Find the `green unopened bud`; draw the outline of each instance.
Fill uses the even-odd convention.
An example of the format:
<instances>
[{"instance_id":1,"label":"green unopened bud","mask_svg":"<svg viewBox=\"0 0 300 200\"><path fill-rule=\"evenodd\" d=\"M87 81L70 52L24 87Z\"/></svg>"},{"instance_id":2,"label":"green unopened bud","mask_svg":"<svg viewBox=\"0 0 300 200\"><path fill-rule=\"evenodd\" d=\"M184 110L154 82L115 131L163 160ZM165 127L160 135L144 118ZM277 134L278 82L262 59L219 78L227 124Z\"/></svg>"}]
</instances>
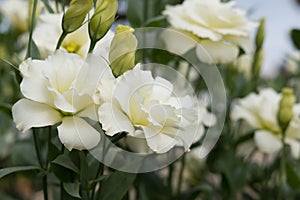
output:
<instances>
[{"instance_id":1,"label":"green unopened bud","mask_svg":"<svg viewBox=\"0 0 300 200\"><path fill-rule=\"evenodd\" d=\"M128 26L120 25L118 25L115 35L111 43L109 55L109 59L113 73L116 77L133 68L135 64L135 52L137 48L137 40L133 33L134 29Z\"/></svg>"},{"instance_id":2,"label":"green unopened bud","mask_svg":"<svg viewBox=\"0 0 300 200\"><path fill-rule=\"evenodd\" d=\"M261 49L263 45L265 32L265 20L264 18L260 20L260 24L256 34L256 47L257 49Z\"/></svg>"},{"instance_id":3,"label":"green unopened bud","mask_svg":"<svg viewBox=\"0 0 300 200\"><path fill-rule=\"evenodd\" d=\"M70 33L76 30L81 26L85 19L88 13L93 7L93 0L72 0L68 9L64 15L63 18L62 26L64 33Z\"/></svg>"},{"instance_id":4,"label":"green unopened bud","mask_svg":"<svg viewBox=\"0 0 300 200\"><path fill-rule=\"evenodd\" d=\"M277 117L278 121L279 124L282 129L282 130L286 130L293 116L293 107L295 103L295 97L292 89L288 88L284 88L283 90L282 88L282 97L279 104L279 109Z\"/></svg>"},{"instance_id":5,"label":"green unopened bud","mask_svg":"<svg viewBox=\"0 0 300 200\"><path fill-rule=\"evenodd\" d=\"M252 70L253 74L254 77L258 77L260 73L262 66L264 56L264 52L263 49L258 50L257 52L255 52L253 60Z\"/></svg>"},{"instance_id":6,"label":"green unopened bud","mask_svg":"<svg viewBox=\"0 0 300 200\"><path fill-rule=\"evenodd\" d=\"M93 42L95 42L101 39L111 27L115 20L115 16L118 8L118 1L116 0L98 0L96 7L95 13L94 14L91 18L89 25L89 34L92 41Z\"/></svg>"}]
</instances>

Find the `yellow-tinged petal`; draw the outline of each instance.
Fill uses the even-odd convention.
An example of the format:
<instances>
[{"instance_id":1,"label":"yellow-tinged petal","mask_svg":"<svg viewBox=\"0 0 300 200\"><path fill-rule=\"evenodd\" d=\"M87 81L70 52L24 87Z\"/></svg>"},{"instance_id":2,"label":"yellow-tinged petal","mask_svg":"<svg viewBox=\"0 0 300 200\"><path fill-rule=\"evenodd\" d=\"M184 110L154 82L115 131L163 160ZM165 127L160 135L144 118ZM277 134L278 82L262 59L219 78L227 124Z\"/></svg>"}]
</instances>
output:
<instances>
[{"instance_id":1,"label":"yellow-tinged petal","mask_svg":"<svg viewBox=\"0 0 300 200\"><path fill-rule=\"evenodd\" d=\"M219 42L215 42L208 40L202 40L199 45L196 46L196 54L201 61L209 64L218 63L223 64L234 61L238 56L239 51L238 47L229 43L225 43L221 41Z\"/></svg>"}]
</instances>

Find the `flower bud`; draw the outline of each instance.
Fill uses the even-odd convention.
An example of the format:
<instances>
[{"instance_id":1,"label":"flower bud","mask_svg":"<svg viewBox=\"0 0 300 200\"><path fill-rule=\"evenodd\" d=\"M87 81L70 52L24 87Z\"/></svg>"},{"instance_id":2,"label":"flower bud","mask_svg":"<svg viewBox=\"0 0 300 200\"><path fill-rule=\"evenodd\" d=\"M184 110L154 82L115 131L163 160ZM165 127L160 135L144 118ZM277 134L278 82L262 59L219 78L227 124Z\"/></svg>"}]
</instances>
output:
<instances>
[{"instance_id":1,"label":"flower bud","mask_svg":"<svg viewBox=\"0 0 300 200\"><path fill-rule=\"evenodd\" d=\"M252 70L253 74L254 77L258 77L260 73L261 69L264 56L264 52L263 49L258 50L257 52L255 52L253 60Z\"/></svg>"},{"instance_id":2,"label":"flower bud","mask_svg":"<svg viewBox=\"0 0 300 200\"><path fill-rule=\"evenodd\" d=\"M293 116L293 108L295 101L295 97L292 89L288 88L284 88L283 90L282 88L282 97L279 103L279 109L277 117L279 125L284 130L288 127L289 123L291 120Z\"/></svg>"},{"instance_id":3,"label":"flower bud","mask_svg":"<svg viewBox=\"0 0 300 200\"><path fill-rule=\"evenodd\" d=\"M118 8L118 1L116 0L102 0L97 2L96 8L95 12L91 18L89 25L89 34L92 41L95 42L101 39L106 33L110 28L114 22L116 13Z\"/></svg>"},{"instance_id":4,"label":"flower bud","mask_svg":"<svg viewBox=\"0 0 300 200\"><path fill-rule=\"evenodd\" d=\"M120 25L118 25L115 35L111 43L109 55L109 59L113 73L116 77L133 68L135 64L135 53L137 46L137 40L133 33L134 29L128 26Z\"/></svg>"},{"instance_id":5,"label":"flower bud","mask_svg":"<svg viewBox=\"0 0 300 200\"><path fill-rule=\"evenodd\" d=\"M258 30L256 34L256 47L257 49L261 49L263 45L265 32L265 20L264 18L260 20L260 24Z\"/></svg>"},{"instance_id":6,"label":"flower bud","mask_svg":"<svg viewBox=\"0 0 300 200\"><path fill-rule=\"evenodd\" d=\"M66 33L70 33L78 29L82 24L86 17L86 16L88 13L93 7L93 0L72 0L68 9L64 15L63 18L62 27L64 32Z\"/></svg>"}]
</instances>

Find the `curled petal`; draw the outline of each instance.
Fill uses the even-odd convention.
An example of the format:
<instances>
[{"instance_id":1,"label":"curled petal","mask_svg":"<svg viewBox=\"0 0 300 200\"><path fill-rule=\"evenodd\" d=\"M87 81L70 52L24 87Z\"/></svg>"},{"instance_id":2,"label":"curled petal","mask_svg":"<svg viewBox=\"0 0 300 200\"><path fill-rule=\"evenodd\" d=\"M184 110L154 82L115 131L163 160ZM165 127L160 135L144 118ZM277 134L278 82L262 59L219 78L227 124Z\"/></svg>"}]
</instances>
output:
<instances>
[{"instance_id":1,"label":"curled petal","mask_svg":"<svg viewBox=\"0 0 300 200\"><path fill-rule=\"evenodd\" d=\"M178 143L176 139L175 138L176 130L174 130L174 129L169 132L172 132L174 135L175 136L163 133L167 130L163 130L152 126L153 127L143 127L144 132L146 140L148 145L154 152L159 153L164 153L168 151L172 148L174 147L174 145Z\"/></svg>"},{"instance_id":2,"label":"curled petal","mask_svg":"<svg viewBox=\"0 0 300 200\"><path fill-rule=\"evenodd\" d=\"M45 127L43 126L53 125L61 121L61 117L60 113L48 105L36 102L26 99L22 99L17 102L17 104L16 102L12 108L13 119L18 129L23 132L33 127Z\"/></svg>"},{"instance_id":3,"label":"curled petal","mask_svg":"<svg viewBox=\"0 0 300 200\"><path fill-rule=\"evenodd\" d=\"M118 108L118 106L112 103L105 103L100 106L100 107L98 111L99 119L100 123L102 124L102 128L106 131L105 133L110 136L112 136L117 133L124 131L128 132L131 136L134 132L134 128L127 116Z\"/></svg>"},{"instance_id":4,"label":"curled petal","mask_svg":"<svg viewBox=\"0 0 300 200\"><path fill-rule=\"evenodd\" d=\"M39 60L30 60L28 59L21 63L20 68L23 78L20 87L22 94L27 98L41 103L45 103L51 105L53 104L51 103L53 98L51 93L48 89L48 82L46 78L43 74L43 70L46 66L44 62Z\"/></svg>"},{"instance_id":5,"label":"curled petal","mask_svg":"<svg viewBox=\"0 0 300 200\"><path fill-rule=\"evenodd\" d=\"M100 139L100 133L97 131L90 125L84 120L78 117L74 116L69 116L71 117L64 117L60 126L58 126L58 132L60 141L61 141L68 150L77 149L77 150L90 149L94 147L99 143Z\"/></svg>"}]
</instances>

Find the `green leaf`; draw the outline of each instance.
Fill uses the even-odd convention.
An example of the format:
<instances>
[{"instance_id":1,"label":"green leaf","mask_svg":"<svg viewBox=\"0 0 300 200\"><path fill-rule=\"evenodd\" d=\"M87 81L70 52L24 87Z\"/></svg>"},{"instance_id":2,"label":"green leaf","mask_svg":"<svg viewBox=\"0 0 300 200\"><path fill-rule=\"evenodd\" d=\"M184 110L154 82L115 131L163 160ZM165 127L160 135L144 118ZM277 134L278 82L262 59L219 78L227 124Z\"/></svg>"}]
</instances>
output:
<instances>
[{"instance_id":1,"label":"green leaf","mask_svg":"<svg viewBox=\"0 0 300 200\"><path fill-rule=\"evenodd\" d=\"M74 182L76 183L63 183L64 190L70 195L73 197L80 198L81 198L79 191L80 193L80 183L78 182Z\"/></svg>"},{"instance_id":2,"label":"green leaf","mask_svg":"<svg viewBox=\"0 0 300 200\"><path fill-rule=\"evenodd\" d=\"M171 194L170 188L165 184L165 180L155 172L150 172L152 173L139 174L138 179L137 177L138 189L138 193L139 195L141 200L149 200L153 199L158 200L165 200L172 199Z\"/></svg>"},{"instance_id":3,"label":"green leaf","mask_svg":"<svg viewBox=\"0 0 300 200\"><path fill-rule=\"evenodd\" d=\"M297 168L296 166L292 166L292 164L291 163L287 163L286 166L285 170L286 170L287 183L294 189L296 189L300 187L300 178L299 174L300 175L298 171L297 172Z\"/></svg>"},{"instance_id":4,"label":"green leaf","mask_svg":"<svg viewBox=\"0 0 300 200\"><path fill-rule=\"evenodd\" d=\"M48 161L50 162L56 158L60 153L60 150L51 142L50 141L49 146Z\"/></svg>"},{"instance_id":5,"label":"green leaf","mask_svg":"<svg viewBox=\"0 0 300 200\"><path fill-rule=\"evenodd\" d=\"M59 155L56 159L51 162L58 165L59 165L63 167L71 170L76 173L79 173L79 169L77 167L72 161L66 154L61 154L63 155Z\"/></svg>"},{"instance_id":6,"label":"green leaf","mask_svg":"<svg viewBox=\"0 0 300 200\"><path fill-rule=\"evenodd\" d=\"M127 173L119 171L112 173L107 179L105 179L102 183L100 193L100 198L98 199L105 200L112 200L110 199L117 200L121 200L129 189L130 189L135 179L137 174Z\"/></svg>"},{"instance_id":7,"label":"green leaf","mask_svg":"<svg viewBox=\"0 0 300 200\"><path fill-rule=\"evenodd\" d=\"M54 13L54 11L51 7L48 1L49 0L42 0L43 3L45 7L49 13Z\"/></svg>"},{"instance_id":8,"label":"green leaf","mask_svg":"<svg viewBox=\"0 0 300 200\"><path fill-rule=\"evenodd\" d=\"M290 35L291 33L291 38L295 47L298 49L300 49L300 30L298 29L292 29Z\"/></svg>"},{"instance_id":9,"label":"green leaf","mask_svg":"<svg viewBox=\"0 0 300 200\"><path fill-rule=\"evenodd\" d=\"M0 179L7 175L11 174L12 173L23 171L35 170L39 170L41 171L43 170L39 167L35 166L19 166L17 167L12 167L8 168L0 169Z\"/></svg>"},{"instance_id":10,"label":"green leaf","mask_svg":"<svg viewBox=\"0 0 300 200\"><path fill-rule=\"evenodd\" d=\"M142 26L147 27L164 27L167 23L166 17L161 15L157 16L146 21L144 25Z\"/></svg>"},{"instance_id":11,"label":"green leaf","mask_svg":"<svg viewBox=\"0 0 300 200\"><path fill-rule=\"evenodd\" d=\"M102 175L104 176L100 176L99 178L89 181L89 184L92 184L97 183L106 179L110 176L108 175Z\"/></svg>"},{"instance_id":12,"label":"green leaf","mask_svg":"<svg viewBox=\"0 0 300 200\"><path fill-rule=\"evenodd\" d=\"M40 59L41 57L39 50L35 42L33 41L35 40L31 40L31 44L30 48L31 46L30 52L31 58L34 59Z\"/></svg>"},{"instance_id":13,"label":"green leaf","mask_svg":"<svg viewBox=\"0 0 300 200\"><path fill-rule=\"evenodd\" d=\"M144 0L137 0L139 1L133 0L128 0L127 14L127 18L130 23L133 27L137 27L141 26L144 22L143 11L142 13L144 6Z\"/></svg>"},{"instance_id":14,"label":"green leaf","mask_svg":"<svg viewBox=\"0 0 300 200\"><path fill-rule=\"evenodd\" d=\"M128 0L127 13L127 18L130 23L133 27L140 27L146 24L150 21L150 19L160 15L166 4L168 4L168 0Z\"/></svg>"},{"instance_id":15,"label":"green leaf","mask_svg":"<svg viewBox=\"0 0 300 200\"><path fill-rule=\"evenodd\" d=\"M11 118L12 118L11 108L12 106L8 104L0 103L0 111L4 113Z\"/></svg>"}]
</instances>

